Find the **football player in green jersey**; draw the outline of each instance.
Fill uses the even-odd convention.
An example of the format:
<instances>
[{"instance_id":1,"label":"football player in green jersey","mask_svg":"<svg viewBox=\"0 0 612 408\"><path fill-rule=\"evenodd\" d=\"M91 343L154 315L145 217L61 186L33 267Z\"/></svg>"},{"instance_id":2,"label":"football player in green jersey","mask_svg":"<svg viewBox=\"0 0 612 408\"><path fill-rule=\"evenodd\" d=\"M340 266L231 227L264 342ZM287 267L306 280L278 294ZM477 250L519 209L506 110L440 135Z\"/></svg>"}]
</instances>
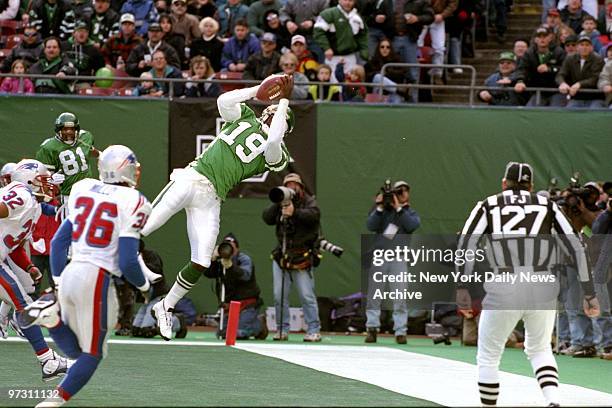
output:
<instances>
[{"instance_id":1,"label":"football player in green jersey","mask_svg":"<svg viewBox=\"0 0 612 408\"><path fill-rule=\"evenodd\" d=\"M36 159L43 163L54 175L54 181L61 182L60 189L63 203L70 193L72 186L77 182L85 178L92 177L93 157L99 157L99 151L95 148L93 135L88 131L80 128L78 118L73 113L63 112L55 119L55 136L47 139L42 143L36 155Z\"/></svg>"},{"instance_id":2,"label":"football player in green jersey","mask_svg":"<svg viewBox=\"0 0 612 408\"><path fill-rule=\"evenodd\" d=\"M285 168L289 160L289 154L282 140L293 128L295 121L287 99L281 99L277 105L268 106L259 118L244 102L255 97L259 86L236 90L222 94L217 101L220 116L226 122L220 133L201 155L184 169L175 169L170 177L170 182L155 199L152 213L142 231L143 236L147 236L160 227L172 216L182 209L186 209L187 221L187 231L191 249L191 261L178 273L175 283L166 297L153 308L162 337L169 341L172 335L172 314L174 306L197 282L205 269L209 267L219 229L221 203L231 189L243 180L268 170L279 171Z\"/></svg>"}]
</instances>

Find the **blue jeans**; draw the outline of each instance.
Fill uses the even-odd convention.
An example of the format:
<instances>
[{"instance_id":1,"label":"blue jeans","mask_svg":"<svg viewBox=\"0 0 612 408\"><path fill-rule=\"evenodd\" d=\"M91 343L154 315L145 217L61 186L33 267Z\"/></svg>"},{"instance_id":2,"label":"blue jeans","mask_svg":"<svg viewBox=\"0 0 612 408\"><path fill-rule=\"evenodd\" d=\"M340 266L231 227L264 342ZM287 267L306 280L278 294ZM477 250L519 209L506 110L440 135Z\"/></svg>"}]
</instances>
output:
<instances>
[{"instance_id":1,"label":"blue jeans","mask_svg":"<svg viewBox=\"0 0 612 408\"><path fill-rule=\"evenodd\" d=\"M605 107L604 102L603 100L584 100L570 99L567 104L567 108L590 108L588 109L597 108L603 108Z\"/></svg>"},{"instance_id":2,"label":"blue jeans","mask_svg":"<svg viewBox=\"0 0 612 408\"><path fill-rule=\"evenodd\" d=\"M261 321L258 319L259 309L254 307L249 307L240 311L239 320L237 335L238 338L246 338L259 335L262 332L263 328ZM224 337L226 331L229 313L225 312L224 315L224 320L223 329L221 333Z\"/></svg>"},{"instance_id":3,"label":"blue jeans","mask_svg":"<svg viewBox=\"0 0 612 408\"><path fill-rule=\"evenodd\" d=\"M380 328L381 301L378 299L374 299L375 292L379 290L383 292L389 292L397 290L402 291L407 287L406 282L383 283L373 281L373 273L380 270L385 275L397 275L406 270L406 263L394 262L372 271L368 285L368 289L366 313L367 320L365 325L369 329ZM396 336L402 335L406 335L407 331L408 313L408 308L405 300L395 300L393 303L393 310L394 332Z\"/></svg>"},{"instance_id":4,"label":"blue jeans","mask_svg":"<svg viewBox=\"0 0 612 408\"><path fill-rule=\"evenodd\" d=\"M375 54L379 43L383 38L387 37L381 29L377 28L368 27L368 54L371 59Z\"/></svg>"},{"instance_id":5,"label":"blue jeans","mask_svg":"<svg viewBox=\"0 0 612 408\"><path fill-rule=\"evenodd\" d=\"M591 346L598 345L601 347L607 347L612 346L612 316L610 312L610 299L606 284L594 284L595 291L600 304L601 313L599 317L591 319L584 314L582 306L583 292L579 282L577 271L573 268L567 267L568 287L568 294L566 302L566 309L570 321L571 341L571 345L586 346ZM597 330L593 327L597 324Z\"/></svg>"},{"instance_id":6,"label":"blue jeans","mask_svg":"<svg viewBox=\"0 0 612 408\"><path fill-rule=\"evenodd\" d=\"M393 81L385 77L380 74L376 74L371 81L374 83L381 83L384 85L383 90L389 93L388 98L388 103L401 103L404 101L402 97L397 94L397 84ZM375 88L375 92L378 93L378 88Z\"/></svg>"},{"instance_id":7,"label":"blue jeans","mask_svg":"<svg viewBox=\"0 0 612 408\"><path fill-rule=\"evenodd\" d=\"M296 285L302 306L308 334L320 333L320 324L317 300L314 291L314 268L303 270L282 270L276 261L273 261L273 285L275 304L276 319L277 327L281 326L280 321L281 291L282 287L283 275L284 274L283 318L282 327L282 332L287 334L290 330L289 299L292 282Z\"/></svg>"},{"instance_id":8,"label":"blue jeans","mask_svg":"<svg viewBox=\"0 0 612 408\"><path fill-rule=\"evenodd\" d=\"M402 62L407 63L417 63L417 53L418 49L416 39L414 42L409 36L396 36L393 40L392 47L400 57ZM419 83L419 67L412 67L410 71L411 80L415 83ZM411 89L411 102L418 103L418 89Z\"/></svg>"}]
</instances>

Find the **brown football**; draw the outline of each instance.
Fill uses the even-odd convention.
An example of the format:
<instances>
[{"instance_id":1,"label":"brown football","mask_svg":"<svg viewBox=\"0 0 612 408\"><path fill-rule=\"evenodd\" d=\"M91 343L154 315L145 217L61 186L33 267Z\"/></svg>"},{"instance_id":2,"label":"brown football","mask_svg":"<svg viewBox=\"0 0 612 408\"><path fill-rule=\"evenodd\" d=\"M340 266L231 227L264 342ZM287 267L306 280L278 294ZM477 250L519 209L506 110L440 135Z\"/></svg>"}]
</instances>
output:
<instances>
[{"instance_id":1,"label":"brown football","mask_svg":"<svg viewBox=\"0 0 612 408\"><path fill-rule=\"evenodd\" d=\"M275 74L264 79L261 83L256 95L257 99L264 102L277 101L282 98L288 98L291 94L293 86L293 77L285 74Z\"/></svg>"}]
</instances>

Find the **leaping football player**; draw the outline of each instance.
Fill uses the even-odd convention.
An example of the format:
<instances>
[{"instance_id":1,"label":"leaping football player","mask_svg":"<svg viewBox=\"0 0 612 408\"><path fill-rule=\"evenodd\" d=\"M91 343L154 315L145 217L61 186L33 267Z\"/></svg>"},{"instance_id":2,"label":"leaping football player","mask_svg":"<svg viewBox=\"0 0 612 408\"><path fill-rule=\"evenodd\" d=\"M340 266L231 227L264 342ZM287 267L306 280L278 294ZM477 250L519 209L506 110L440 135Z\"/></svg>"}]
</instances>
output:
<instances>
[{"instance_id":1,"label":"leaping football player","mask_svg":"<svg viewBox=\"0 0 612 408\"><path fill-rule=\"evenodd\" d=\"M158 229L180 210L185 209L187 217L187 232L191 249L191 259L179 272L175 282L167 296L153 307L161 335L166 341L172 338L172 312L176 304L196 283L211 263L211 258L219 230L221 202L225 199L228 192L243 180L268 170L281 172L289 162L289 153L283 142L284 136L293 130L295 119L287 99L280 99L277 105L268 106L259 118L244 102L256 97L259 86L222 93L217 102L220 117L226 122L220 133L201 155L183 169L175 169L170 177L170 181L154 201L152 214L142 232L146 237ZM286 77L286 85L292 78Z\"/></svg>"}]
</instances>

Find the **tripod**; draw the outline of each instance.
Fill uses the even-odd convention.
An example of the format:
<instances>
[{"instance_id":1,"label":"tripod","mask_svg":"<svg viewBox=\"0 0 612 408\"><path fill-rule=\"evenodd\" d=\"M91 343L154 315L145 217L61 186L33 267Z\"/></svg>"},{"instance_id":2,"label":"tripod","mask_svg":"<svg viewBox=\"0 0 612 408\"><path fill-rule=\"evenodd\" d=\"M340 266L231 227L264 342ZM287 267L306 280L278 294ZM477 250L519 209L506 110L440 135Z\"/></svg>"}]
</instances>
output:
<instances>
[{"instance_id":1,"label":"tripod","mask_svg":"<svg viewBox=\"0 0 612 408\"><path fill-rule=\"evenodd\" d=\"M286 218L281 215L281 219L283 231L281 247L281 255L279 265L281 269L282 276L281 283L281 295L279 319L279 326L277 330L279 334L279 340L282 340L283 330L283 326L284 294L285 277L286 271L282 266L282 262L285 256L286 250Z\"/></svg>"}]
</instances>

